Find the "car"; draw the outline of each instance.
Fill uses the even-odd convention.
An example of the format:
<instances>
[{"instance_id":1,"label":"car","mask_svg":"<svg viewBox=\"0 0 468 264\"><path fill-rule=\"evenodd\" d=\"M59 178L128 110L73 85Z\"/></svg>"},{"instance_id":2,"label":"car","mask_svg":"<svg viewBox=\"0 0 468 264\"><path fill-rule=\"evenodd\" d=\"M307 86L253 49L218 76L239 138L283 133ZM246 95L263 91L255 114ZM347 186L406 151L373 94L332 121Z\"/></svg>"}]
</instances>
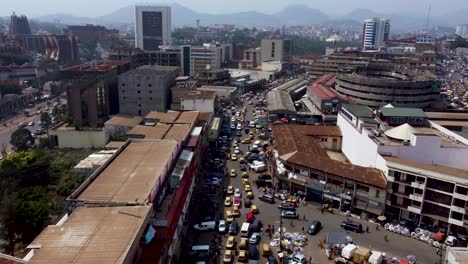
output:
<instances>
[{"instance_id":1,"label":"car","mask_svg":"<svg viewBox=\"0 0 468 264\"><path fill-rule=\"evenodd\" d=\"M236 177L237 173L236 173L235 169L231 169L230 174L231 177Z\"/></svg>"},{"instance_id":2,"label":"car","mask_svg":"<svg viewBox=\"0 0 468 264\"><path fill-rule=\"evenodd\" d=\"M236 188L234 194L234 196L241 197L242 197L242 196L241 192L239 188Z\"/></svg>"},{"instance_id":3,"label":"car","mask_svg":"<svg viewBox=\"0 0 468 264\"><path fill-rule=\"evenodd\" d=\"M239 163L244 164L245 162L245 160L242 156L239 160Z\"/></svg>"},{"instance_id":4,"label":"car","mask_svg":"<svg viewBox=\"0 0 468 264\"><path fill-rule=\"evenodd\" d=\"M254 232L251 236L249 242L251 244L256 245L260 239L260 234L256 232Z\"/></svg>"},{"instance_id":5,"label":"car","mask_svg":"<svg viewBox=\"0 0 468 264\"><path fill-rule=\"evenodd\" d=\"M343 221L341 224L341 228L348 231L353 231L357 233L362 233L363 229L362 230L362 225L358 223L350 221Z\"/></svg>"},{"instance_id":6,"label":"car","mask_svg":"<svg viewBox=\"0 0 468 264\"><path fill-rule=\"evenodd\" d=\"M235 124L231 124L230 127L231 130L235 130L236 129L236 125Z\"/></svg>"},{"instance_id":7,"label":"car","mask_svg":"<svg viewBox=\"0 0 468 264\"><path fill-rule=\"evenodd\" d=\"M226 234L228 232L228 228L227 224L225 220L220 220L218 226L218 232L221 234Z\"/></svg>"},{"instance_id":8,"label":"car","mask_svg":"<svg viewBox=\"0 0 468 264\"><path fill-rule=\"evenodd\" d=\"M269 258L268 259L267 264L278 264L278 262L276 258L274 257L276 256L271 255L267 257Z\"/></svg>"},{"instance_id":9,"label":"car","mask_svg":"<svg viewBox=\"0 0 468 264\"><path fill-rule=\"evenodd\" d=\"M226 243L226 249L233 249L235 246L236 241L234 236L229 236Z\"/></svg>"},{"instance_id":10,"label":"car","mask_svg":"<svg viewBox=\"0 0 468 264\"><path fill-rule=\"evenodd\" d=\"M298 202L296 198L289 198L287 199L281 203L288 204L289 204L295 207L299 206L298 205Z\"/></svg>"},{"instance_id":11,"label":"car","mask_svg":"<svg viewBox=\"0 0 468 264\"><path fill-rule=\"evenodd\" d=\"M248 258L247 255L247 251L245 250L240 250L238 254L238 258L237 256L239 262L246 262Z\"/></svg>"},{"instance_id":12,"label":"car","mask_svg":"<svg viewBox=\"0 0 468 264\"><path fill-rule=\"evenodd\" d=\"M248 151L255 154L259 154L261 151L259 149L255 148L252 148Z\"/></svg>"},{"instance_id":13,"label":"car","mask_svg":"<svg viewBox=\"0 0 468 264\"><path fill-rule=\"evenodd\" d=\"M228 207L232 205L232 200L230 196L227 196L225 199L224 204L227 208Z\"/></svg>"},{"instance_id":14,"label":"car","mask_svg":"<svg viewBox=\"0 0 468 264\"><path fill-rule=\"evenodd\" d=\"M246 171L247 169L245 165L244 164L240 164L240 170L242 171ZM242 157L241 160L243 159Z\"/></svg>"},{"instance_id":15,"label":"car","mask_svg":"<svg viewBox=\"0 0 468 264\"><path fill-rule=\"evenodd\" d=\"M235 196L234 199L233 206L238 207L242 206L241 205L241 202L239 197Z\"/></svg>"},{"instance_id":16,"label":"car","mask_svg":"<svg viewBox=\"0 0 468 264\"><path fill-rule=\"evenodd\" d=\"M249 191L246 193L246 197L250 199L253 199L254 197L253 192Z\"/></svg>"},{"instance_id":17,"label":"car","mask_svg":"<svg viewBox=\"0 0 468 264\"><path fill-rule=\"evenodd\" d=\"M289 211L294 211L296 210L295 207L289 204L285 204L283 203L279 205L278 204L278 208L282 210Z\"/></svg>"},{"instance_id":18,"label":"car","mask_svg":"<svg viewBox=\"0 0 468 264\"><path fill-rule=\"evenodd\" d=\"M33 126L36 124L34 123L36 122L32 121L28 123L28 126Z\"/></svg>"},{"instance_id":19,"label":"car","mask_svg":"<svg viewBox=\"0 0 468 264\"><path fill-rule=\"evenodd\" d=\"M259 257L259 253L257 247L254 245L249 245L248 248L248 254L250 259L253 260L257 260Z\"/></svg>"},{"instance_id":20,"label":"car","mask_svg":"<svg viewBox=\"0 0 468 264\"><path fill-rule=\"evenodd\" d=\"M244 206L248 208L250 208L252 204L251 200L247 198L245 198L244 201Z\"/></svg>"},{"instance_id":21,"label":"car","mask_svg":"<svg viewBox=\"0 0 468 264\"><path fill-rule=\"evenodd\" d=\"M253 214L254 213L258 213L259 212L257 206L253 204L250 206L250 209Z\"/></svg>"},{"instance_id":22,"label":"car","mask_svg":"<svg viewBox=\"0 0 468 264\"><path fill-rule=\"evenodd\" d=\"M205 221L207 222L202 222L199 224L194 225L194 229L201 231L206 231L215 230L216 224L216 222L214 221Z\"/></svg>"},{"instance_id":23,"label":"car","mask_svg":"<svg viewBox=\"0 0 468 264\"><path fill-rule=\"evenodd\" d=\"M251 192L252 190L250 186L251 185L244 185L245 191L247 192Z\"/></svg>"},{"instance_id":24,"label":"car","mask_svg":"<svg viewBox=\"0 0 468 264\"><path fill-rule=\"evenodd\" d=\"M237 137L241 137L242 136L242 132L241 131L237 131L236 134Z\"/></svg>"},{"instance_id":25,"label":"car","mask_svg":"<svg viewBox=\"0 0 468 264\"><path fill-rule=\"evenodd\" d=\"M262 194L264 195L260 195L259 198L262 201L267 202L272 204L275 203L274 196L269 194Z\"/></svg>"},{"instance_id":26,"label":"car","mask_svg":"<svg viewBox=\"0 0 468 264\"><path fill-rule=\"evenodd\" d=\"M240 216L240 212L239 207L235 206L234 206L232 211L233 217L238 217Z\"/></svg>"},{"instance_id":27,"label":"car","mask_svg":"<svg viewBox=\"0 0 468 264\"><path fill-rule=\"evenodd\" d=\"M247 172L243 172L241 177L244 179L248 179L249 177L248 173Z\"/></svg>"},{"instance_id":28,"label":"car","mask_svg":"<svg viewBox=\"0 0 468 264\"><path fill-rule=\"evenodd\" d=\"M234 189L232 185L229 185L227 189L227 193L228 195L232 195L234 193Z\"/></svg>"},{"instance_id":29,"label":"car","mask_svg":"<svg viewBox=\"0 0 468 264\"><path fill-rule=\"evenodd\" d=\"M234 152L232 155L231 153L231 159L232 161L236 161L237 160L237 156Z\"/></svg>"},{"instance_id":30,"label":"car","mask_svg":"<svg viewBox=\"0 0 468 264\"><path fill-rule=\"evenodd\" d=\"M238 147L238 144L235 140L232 145L234 147Z\"/></svg>"},{"instance_id":31,"label":"car","mask_svg":"<svg viewBox=\"0 0 468 264\"><path fill-rule=\"evenodd\" d=\"M259 179L255 181L256 186L260 188L261 187L272 187L272 181L270 180L265 180Z\"/></svg>"},{"instance_id":32,"label":"car","mask_svg":"<svg viewBox=\"0 0 468 264\"><path fill-rule=\"evenodd\" d=\"M232 251L230 250L226 250L223 256L223 263L231 263L233 258L232 257Z\"/></svg>"},{"instance_id":33,"label":"car","mask_svg":"<svg viewBox=\"0 0 468 264\"><path fill-rule=\"evenodd\" d=\"M317 234L321 229L322 227L322 225L320 221L312 221L312 222L309 226L308 230L307 231L308 234L313 235Z\"/></svg>"},{"instance_id":34,"label":"car","mask_svg":"<svg viewBox=\"0 0 468 264\"><path fill-rule=\"evenodd\" d=\"M233 216L231 211L226 211L226 222L228 223L232 223L234 220Z\"/></svg>"},{"instance_id":35,"label":"car","mask_svg":"<svg viewBox=\"0 0 468 264\"><path fill-rule=\"evenodd\" d=\"M241 153L240 152L240 148L239 147L235 147L234 149L234 153L237 154Z\"/></svg>"},{"instance_id":36,"label":"car","mask_svg":"<svg viewBox=\"0 0 468 264\"><path fill-rule=\"evenodd\" d=\"M250 144L251 142L252 141L248 138L244 138L246 139L243 139L241 143L244 144Z\"/></svg>"},{"instance_id":37,"label":"car","mask_svg":"<svg viewBox=\"0 0 468 264\"><path fill-rule=\"evenodd\" d=\"M283 210L282 212L281 210L281 217L284 218L296 219L298 218L298 214L294 211L287 211Z\"/></svg>"},{"instance_id":38,"label":"car","mask_svg":"<svg viewBox=\"0 0 468 264\"><path fill-rule=\"evenodd\" d=\"M250 185L249 180L245 178L242 179L242 183L245 187L245 185Z\"/></svg>"},{"instance_id":39,"label":"car","mask_svg":"<svg viewBox=\"0 0 468 264\"><path fill-rule=\"evenodd\" d=\"M236 235L238 231L238 225L236 221L232 221L232 222L229 227L229 234L232 235Z\"/></svg>"}]
</instances>

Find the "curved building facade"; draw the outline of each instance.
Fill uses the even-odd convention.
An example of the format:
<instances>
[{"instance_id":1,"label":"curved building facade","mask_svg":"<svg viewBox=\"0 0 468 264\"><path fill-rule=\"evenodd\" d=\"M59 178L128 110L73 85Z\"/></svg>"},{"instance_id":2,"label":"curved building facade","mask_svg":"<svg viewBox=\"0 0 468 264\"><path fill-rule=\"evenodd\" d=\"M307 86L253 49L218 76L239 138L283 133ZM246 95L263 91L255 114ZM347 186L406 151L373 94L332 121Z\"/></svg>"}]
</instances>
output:
<instances>
[{"instance_id":1,"label":"curved building facade","mask_svg":"<svg viewBox=\"0 0 468 264\"><path fill-rule=\"evenodd\" d=\"M337 75L335 88L339 93L352 99L357 103L371 107L379 107L390 103L399 107L411 107L424 108L440 98L440 92L439 88L434 88L434 76L428 73L418 72L419 73L405 71L400 69L389 69L367 66L369 67L359 67L352 71L342 72Z\"/></svg>"}]
</instances>

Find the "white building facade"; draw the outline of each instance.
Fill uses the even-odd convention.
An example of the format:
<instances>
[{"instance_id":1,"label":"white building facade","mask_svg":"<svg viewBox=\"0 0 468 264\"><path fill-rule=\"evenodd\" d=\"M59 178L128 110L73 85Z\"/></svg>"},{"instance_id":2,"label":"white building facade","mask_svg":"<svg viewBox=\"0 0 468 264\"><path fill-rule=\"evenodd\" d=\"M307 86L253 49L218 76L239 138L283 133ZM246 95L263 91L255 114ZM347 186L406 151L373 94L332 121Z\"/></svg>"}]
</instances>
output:
<instances>
[{"instance_id":1,"label":"white building facade","mask_svg":"<svg viewBox=\"0 0 468 264\"><path fill-rule=\"evenodd\" d=\"M390 19L371 18L373 19L366 19L364 23L363 30L363 35L362 50L378 50L382 46L385 41L389 39L390 27Z\"/></svg>"},{"instance_id":2,"label":"white building facade","mask_svg":"<svg viewBox=\"0 0 468 264\"><path fill-rule=\"evenodd\" d=\"M144 50L157 50L160 45L170 45L172 41L171 34L171 8L163 6L135 6L135 47Z\"/></svg>"}]
</instances>

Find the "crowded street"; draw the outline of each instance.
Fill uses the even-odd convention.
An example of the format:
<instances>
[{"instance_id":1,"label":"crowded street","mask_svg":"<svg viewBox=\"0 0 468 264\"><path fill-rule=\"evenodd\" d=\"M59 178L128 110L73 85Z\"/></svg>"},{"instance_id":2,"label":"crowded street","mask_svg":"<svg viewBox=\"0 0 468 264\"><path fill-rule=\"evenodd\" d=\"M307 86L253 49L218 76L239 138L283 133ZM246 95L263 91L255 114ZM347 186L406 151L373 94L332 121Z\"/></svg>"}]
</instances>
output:
<instances>
[{"instance_id":1,"label":"crowded street","mask_svg":"<svg viewBox=\"0 0 468 264\"><path fill-rule=\"evenodd\" d=\"M243 99L242 104L223 112L224 119L222 132L219 137L216 148L209 151L210 159L206 161L206 175L201 181L200 193L204 208L197 209L198 218L190 226L190 243L187 247L188 251L196 245L210 245L213 249L209 263L235 263L241 252L241 228L255 210L253 217L260 222L262 227L260 231L248 233L258 233L260 237L259 242L249 246L257 249L248 248L255 256L249 260L258 260L258 263L275 263L272 258L268 259L268 254L262 254L262 248L266 246L271 250L270 254L278 260L279 244L271 241L278 241L281 230L285 236L301 241L296 252L303 257L306 263L332 263L327 258L328 250L319 244L326 240L328 232L336 232L343 231L339 224L348 218L337 210L321 210L321 204L308 202L298 202L296 209L297 219L281 219L281 210L277 207L282 204L281 198L287 198L288 194L281 190L274 190L268 186L260 187L270 175L274 176L270 160L271 136L268 125L259 129L242 127L241 129L230 121L235 121L246 126L258 118L266 107L254 107L255 103L264 99L262 95L255 96L247 96ZM382 252L390 259L395 258L405 258L413 252L417 252L417 258L420 263L438 263L439 257L436 253L436 249L426 243L388 231L374 223L361 220L354 216L349 216L354 221L362 224L364 229L363 233L347 232L347 239L352 240L354 244ZM258 151L259 160L266 163L265 169L254 172L249 163L254 148L263 148ZM313 221L319 221L323 227L314 235L307 234L307 230ZM203 222L208 223L213 220L217 222L212 230L197 230L194 226ZM273 203L258 199L267 192L272 195L277 194ZM230 218L232 213L236 228L231 228ZM219 188L208 188L207 184L216 185L220 183ZM228 241L234 240L234 245L227 245ZM231 261L226 260L226 255L231 255ZM262 142L260 146L254 146L258 141ZM272 184L275 185L275 178L271 177ZM281 197L277 193L284 193L286 197ZM240 199L235 198L240 190ZM246 189L250 192L248 200ZM238 209L233 206L239 202ZM212 206L216 209L207 211ZM225 151L226 155L219 153ZM283 229L279 228L282 223Z\"/></svg>"}]
</instances>

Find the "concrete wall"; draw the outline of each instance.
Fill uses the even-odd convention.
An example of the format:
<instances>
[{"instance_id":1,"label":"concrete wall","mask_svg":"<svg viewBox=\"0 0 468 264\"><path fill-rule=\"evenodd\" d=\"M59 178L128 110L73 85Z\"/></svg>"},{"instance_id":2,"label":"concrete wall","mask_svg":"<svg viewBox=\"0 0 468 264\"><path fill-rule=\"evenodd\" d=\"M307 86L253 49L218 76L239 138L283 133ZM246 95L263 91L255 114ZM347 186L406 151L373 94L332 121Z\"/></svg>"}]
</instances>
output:
<instances>
[{"instance_id":1,"label":"concrete wall","mask_svg":"<svg viewBox=\"0 0 468 264\"><path fill-rule=\"evenodd\" d=\"M214 113L214 111L215 105L214 107L215 101L212 99L183 99L181 104L182 108L181 110L190 110L203 112L207 112Z\"/></svg>"},{"instance_id":2,"label":"concrete wall","mask_svg":"<svg viewBox=\"0 0 468 264\"><path fill-rule=\"evenodd\" d=\"M57 136L58 147L61 148L86 149L101 148L105 147L107 142L107 138L104 130L85 130L81 131L71 130L63 130L59 129L49 130L49 136Z\"/></svg>"}]
</instances>

